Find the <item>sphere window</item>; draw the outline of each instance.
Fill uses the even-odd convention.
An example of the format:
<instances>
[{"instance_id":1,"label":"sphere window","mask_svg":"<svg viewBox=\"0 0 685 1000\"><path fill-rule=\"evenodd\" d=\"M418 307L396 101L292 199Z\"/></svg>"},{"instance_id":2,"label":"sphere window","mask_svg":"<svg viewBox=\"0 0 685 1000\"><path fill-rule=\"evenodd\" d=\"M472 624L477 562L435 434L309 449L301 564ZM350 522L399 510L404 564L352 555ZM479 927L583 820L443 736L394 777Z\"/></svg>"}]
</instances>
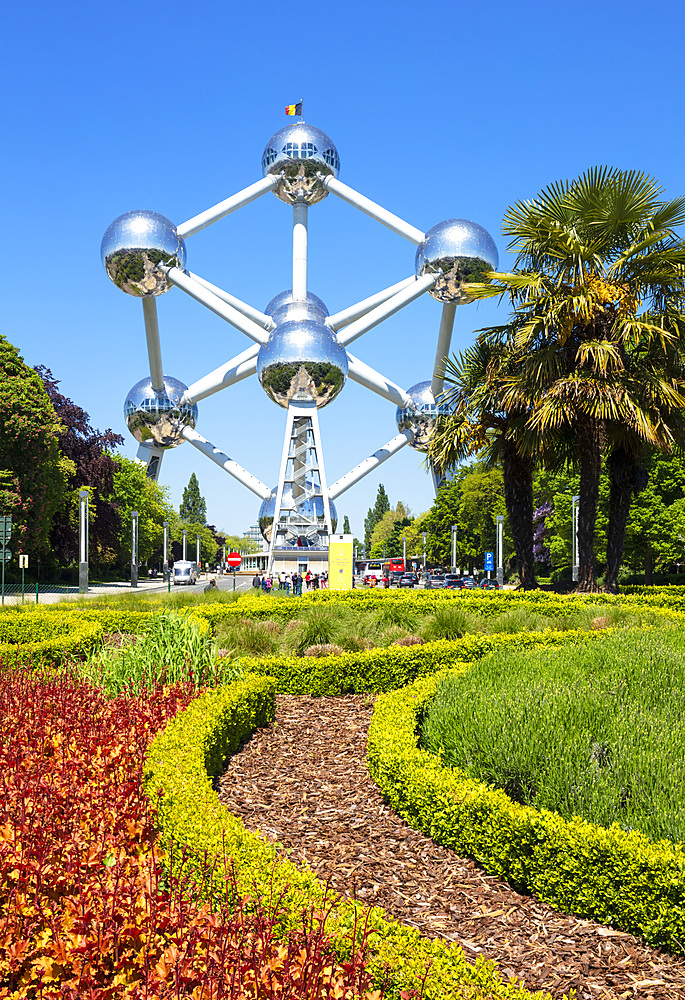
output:
<instances>
[{"instance_id":1,"label":"sphere window","mask_svg":"<svg viewBox=\"0 0 685 1000\"><path fill-rule=\"evenodd\" d=\"M333 149L327 149L322 154L324 161L336 172L338 172L340 167L340 162L337 150Z\"/></svg>"},{"instance_id":2,"label":"sphere window","mask_svg":"<svg viewBox=\"0 0 685 1000\"><path fill-rule=\"evenodd\" d=\"M262 159L262 168L265 169L273 163L278 158L278 153L275 149L270 147L265 150Z\"/></svg>"}]
</instances>

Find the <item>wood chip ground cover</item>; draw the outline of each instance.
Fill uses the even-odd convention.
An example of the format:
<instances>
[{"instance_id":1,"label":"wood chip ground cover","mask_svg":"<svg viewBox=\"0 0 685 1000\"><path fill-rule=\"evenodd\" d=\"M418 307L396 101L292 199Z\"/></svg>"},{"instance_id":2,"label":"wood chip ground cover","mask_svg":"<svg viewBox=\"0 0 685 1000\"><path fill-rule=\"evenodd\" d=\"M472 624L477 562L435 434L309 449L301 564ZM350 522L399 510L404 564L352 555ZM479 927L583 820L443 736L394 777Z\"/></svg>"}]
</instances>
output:
<instances>
[{"instance_id":1,"label":"wood chip ground cover","mask_svg":"<svg viewBox=\"0 0 685 1000\"><path fill-rule=\"evenodd\" d=\"M504 975L517 976L530 990L544 989L557 998L574 988L580 1000L685 1000L685 962L649 947L631 935L588 921L560 914L530 896L522 896L496 878L487 875L477 866L411 829L388 808L366 769L366 737L372 710L372 696L320 698L278 695L275 724L257 732L232 759L219 784L220 800L252 830L279 844L294 863L306 863L340 895L351 895L378 906L427 935L459 942L468 957L482 956L497 961Z\"/></svg>"}]
</instances>

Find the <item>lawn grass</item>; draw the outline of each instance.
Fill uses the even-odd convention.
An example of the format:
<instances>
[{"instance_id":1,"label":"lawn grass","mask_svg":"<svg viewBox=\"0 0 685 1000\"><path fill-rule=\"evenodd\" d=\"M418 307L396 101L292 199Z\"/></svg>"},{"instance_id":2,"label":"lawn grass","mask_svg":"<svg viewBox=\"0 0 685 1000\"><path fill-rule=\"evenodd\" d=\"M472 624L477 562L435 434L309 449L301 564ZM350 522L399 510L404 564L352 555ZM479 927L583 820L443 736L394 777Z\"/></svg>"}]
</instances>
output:
<instances>
[{"instance_id":1,"label":"lawn grass","mask_svg":"<svg viewBox=\"0 0 685 1000\"><path fill-rule=\"evenodd\" d=\"M617 822L624 830L639 830L652 839L685 842L685 637L674 628L661 631L613 633L600 643L489 654L474 664L464 677L451 676L443 681L422 725L422 746L441 756L445 764L501 789L517 802L557 812L568 820L575 814L605 827Z\"/></svg>"}]
</instances>

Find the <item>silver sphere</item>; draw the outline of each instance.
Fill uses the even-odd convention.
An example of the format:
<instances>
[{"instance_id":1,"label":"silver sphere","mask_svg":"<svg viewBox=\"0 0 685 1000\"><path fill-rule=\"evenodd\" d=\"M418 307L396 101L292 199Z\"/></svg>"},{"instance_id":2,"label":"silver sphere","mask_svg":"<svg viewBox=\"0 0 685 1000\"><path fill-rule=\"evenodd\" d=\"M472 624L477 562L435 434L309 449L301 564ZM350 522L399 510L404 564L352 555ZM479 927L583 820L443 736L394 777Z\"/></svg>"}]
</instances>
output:
<instances>
[{"instance_id":1,"label":"silver sphere","mask_svg":"<svg viewBox=\"0 0 685 1000\"><path fill-rule=\"evenodd\" d=\"M270 398L280 406L287 407L291 402L298 403L314 402L318 408L325 406L338 396L344 386L348 371L347 352L338 342L333 332L321 323L309 320L283 322L271 334L268 341L261 347L257 359L257 374L262 387Z\"/></svg>"},{"instance_id":2,"label":"silver sphere","mask_svg":"<svg viewBox=\"0 0 685 1000\"><path fill-rule=\"evenodd\" d=\"M438 417L452 414L452 407L436 401L431 390L431 381L424 381L413 386L407 392L411 399L411 405L397 408L396 413L397 428L400 432L406 429L410 429L414 435L410 445L414 449L426 453L431 438L434 432Z\"/></svg>"},{"instance_id":3,"label":"silver sphere","mask_svg":"<svg viewBox=\"0 0 685 1000\"><path fill-rule=\"evenodd\" d=\"M493 239L483 227L469 220L453 219L440 223L428 230L422 243L418 246L415 263L417 275L439 273L438 281L430 291L430 295L442 303L466 304L473 301L464 285L485 282L487 272L496 271L498 266L498 252Z\"/></svg>"},{"instance_id":4,"label":"silver sphere","mask_svg":"<svg viewBox=\"0 0 685 1000\"><path fill-rule=\"evenodd\" d=\"M312 205L322 200L328 193L322 184L321 177L327 175L338 176L340 164L338 152L331 139L321 130L303 121L280 129L267 143L262 158L262 169L264 177L270 174L280 175L279 185L273 191L281 200L289 204L299 201Z\"/></svg>"},{"instance_id":5,"label":"silver sphere","mask_svg":"<svg viewBox=\"0 0 685 1000\"><path fill-rule=\"evenodd\" d=\"M171 448L183 443L182 431L185 426L195 427L198 414L197 404L181 403L182 397L187 388L181 381L164 375L164 391L160 392L152 388L151 378L145 378L136 383L127 395L124 406L124 415L128 429L139 443L152 443L164 449Z\"/></svg>"},{"instance_id":6,"label":"silver sphere","mask_svg":"<svg viewBox=\"0 0 685 1000\"><path fill-rule=\"evenodd\" d=\"M272 317L277 325L288 321L313 320L319 323L323 323L330 313L322 300L308 290L306 301L293 298L292 290L288 290L280 293L270 301L265 310L266 314Z\"/></svg>"},{"instance_id":7,"label":"silver sphere","mask_svg":"<svg viewBox=\"0 0 685 1000\"><path fill-rule=\"evenodd\" d=\"M310 496L298 502L293 496L293 484L285 484L281 507L289 512L287 519L288 529L285 543L296 545L299 539L310 545L317 541L321 533L325 531L324 503L321 495ZM262 536L270 544L275 513L277 486L271 490L271 496L263 501L259 510L258 522ZM336 531L338 518L337 511L333 502L329 500L332 533ZM312 484L307 482L308 491L312 490Z\"/></svg>"},{"instance_id":8,"label":"silver sphere","mask_svg":"<svg viewBox=\"0 0 685 1000\"><path fill-rule=\"evenodd\" d=\"M115 285L127 293L136 296L160 296L172 287L158 265L185 267L186 251L184 242L178 235L175 226L169 219L155 212L141 210L128 212L114 220L105 232L101 246L101 256L106 272Z\"/></svg>"}]
</instances>

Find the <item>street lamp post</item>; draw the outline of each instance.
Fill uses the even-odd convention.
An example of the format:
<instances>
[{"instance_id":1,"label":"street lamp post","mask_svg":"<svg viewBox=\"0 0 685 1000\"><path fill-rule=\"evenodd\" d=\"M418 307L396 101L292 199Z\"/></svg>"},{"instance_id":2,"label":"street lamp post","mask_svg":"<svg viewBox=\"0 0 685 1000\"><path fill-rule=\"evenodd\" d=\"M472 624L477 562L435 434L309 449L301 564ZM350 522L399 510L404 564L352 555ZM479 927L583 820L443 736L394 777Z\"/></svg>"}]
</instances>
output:
<instances>
[{"instance_id":1,"label":"street lamp post","mask_svg":"<svg viewBox=\"0 0 685 1000\"><path fill-rule=\"evenodd\" d=\"M84 594L88 592L89 559L89 492L86 490L79 490L79 592Z\"/></svg>"},{"instance_id":2,"label":"street lamp post","mask_svg":"<svg viewBox=\"0 0 685 1000\"><path fill-rule=\"evenodd\" d=\"M580 496L575 494L572 498L572 580L578 583L579 575L578 542L578 522L579 504Z\"/></svg>"},{"instance_id":3,"label":"street lamp post","mask_svg":"<svg viewBox=\"0 0 685 1000\"><path fill-rule=\"evenodd\" d=\"M407 572L406 553L406 537L402 535L403 549L403 560L404 572Z\"/></svg>"},{"instance_id":4,"label":"street lamp post","mask_svg":"<svg viewBox=\"0 0 685 1000\"><path fill-rule=\"evenodd\" d=\"M164 520L163 525L163 579L165 583L168 581L169 570L168 559L168 532L169 522Z\"/></svg>"},{"instance_id":5,"label":"street lamp post","mask_svg":"<svg viewBox=\"0 0 685 1000\"><path fill-rule=\"evenodd\" d=\"M187 561L187 530L185 527L183 530L183 538L182 542L183 554L183 561Z\"/></svg>"},{"instance_id":6,"label":"street lamp post","mask_svg":"<svg viewBox=\"0 0 685 1000\"><path fill-rule=\"evenodd\" d=\"M424 576L426 571L426 547L427 533L423 531L422 535L423 551L423 570Z\"/></svg>"},{"instance_id":7,"label":"street lamp post","mask_svg":"<svg viewBox=\"0 0 685 1000\"><path fill-rule=\"evenodd\" d=\"M131 552L131 587L134 588L138 586L138 518L139 516L137 511L132 511L132 529Z\"/></svg>"},{"instance_id":8,"label":"street lamp post","mask_svg":"<svg viewBox=\"0 0 685 1000\"><path fill-rule=\"evenodd\" d=\"M452 556L451 572L456 574L457 570L456 559L457 539L457 535L458 527L455 523L451 527Z\"/></svg>"},{"instance_id":9,"label":"street lamp post","mask_svg":"<svg viewBox=\"0 0 685 1000\"><path fill-rule=\"evenodd\" d=\"M496 519L497 527L497 582L501 588L503 584L503 529L504 515L497 515Z\"/></svg>"},{"instance_id":10,"label":"street lamp post","mask_svg":"<svg viewBox=\"0 0 685 1000\"><path fill-rule=\"evenodd\" d=\"M196 563L198 567L198 573L201 569L200 554L200 537L199 533L196 537Z\"/></svg>"}]
</instances>

